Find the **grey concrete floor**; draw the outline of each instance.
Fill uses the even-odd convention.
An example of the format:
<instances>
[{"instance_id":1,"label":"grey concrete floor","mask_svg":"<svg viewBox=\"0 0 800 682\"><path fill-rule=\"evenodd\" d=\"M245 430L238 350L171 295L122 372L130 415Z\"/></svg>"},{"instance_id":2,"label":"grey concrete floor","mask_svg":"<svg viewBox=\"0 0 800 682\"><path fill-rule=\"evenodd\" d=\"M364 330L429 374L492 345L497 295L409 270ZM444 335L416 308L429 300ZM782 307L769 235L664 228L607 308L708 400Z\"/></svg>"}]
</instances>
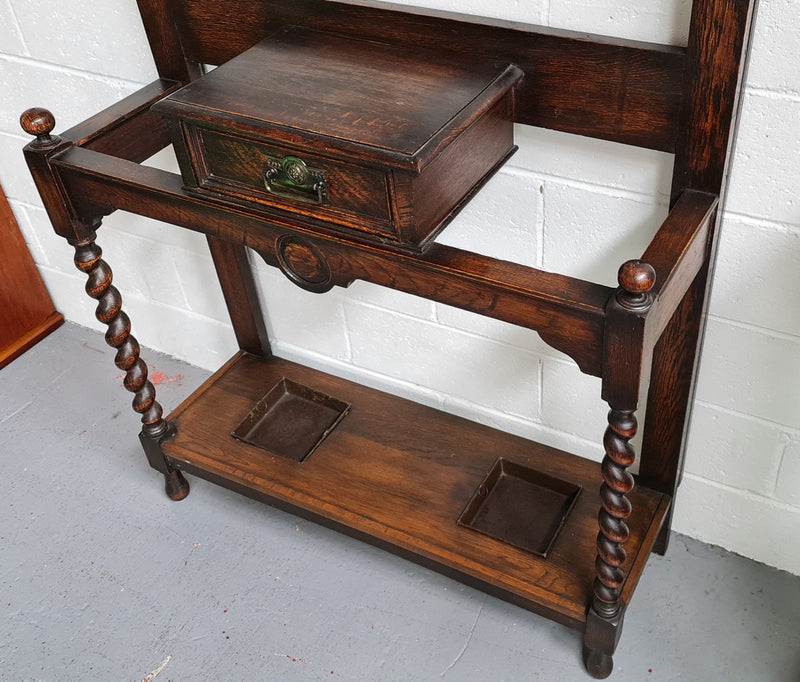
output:
<instances>
[{"instance_id":1,"label":"grey concrete floor","mask_svg":"<svg viewBox=\"0 0 800 682\"><path fill-rule=\"evenodd\" d=\"M588 680L580 662L581 635L354 540L193 478L191 496L177 504L165 497L160 476L148 467L137 442L138 422L101 334L68 324L0 372L0 585L0 680L464 680ZM675 534L667 557L652 556L629 609L611 680L725 680L798 682L800 673L800 578ZM161 402L170 410L209 373L144 348Z\"/></svg>"}]
</instances>

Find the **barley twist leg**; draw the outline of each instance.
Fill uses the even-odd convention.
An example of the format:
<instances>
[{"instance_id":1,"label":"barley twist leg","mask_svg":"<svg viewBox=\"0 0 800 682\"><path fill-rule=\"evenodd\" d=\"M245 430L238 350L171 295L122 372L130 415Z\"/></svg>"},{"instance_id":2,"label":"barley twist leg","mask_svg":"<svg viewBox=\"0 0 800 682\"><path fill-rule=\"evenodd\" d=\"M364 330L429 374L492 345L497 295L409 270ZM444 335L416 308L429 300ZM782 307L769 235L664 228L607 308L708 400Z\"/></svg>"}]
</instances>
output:
<instances>
[{"instance_id":1,"label":"barley twist leg","mask_svg":"<svg viewBox=\"0 0 800 682\"><path fill-rule=\"evenodd\" d=\"M89 296L97 300L96 318L108 327L105 336L106 342L117 350L114 363L125 372L124 387L134 394L132 408L141 415L142 427L140 438L150 464L165 476L166 492L172 500L184 499L189 493L189 486L181 472L168 466L160 445L174 435L174 428L163 416L163 410L157 400L154 386L148 379L148 371L145 363L140 357L140 348L138 342L130 333L131 327L130 319L122 309L122 301L120 293L112 283L112 271L103 259L100 247L92 239L74 243L75 253L74 261L77 268L87 275L86 291Z\"/></svg>"},{"instance_id":2,"label":"barley twist leg","mask_svg":"<svg viewBox=\"0 0 800 682\"><path fill-rule=\"evenodd\" d=\"M608 425L604 437L605 456L601 466L603 481L600 489L601 507L598 518L599 528L597 539L596 573L592 602L587 618L587 633L584 649L584 660L587 670L595 677L601 679L608 677L613 667L612 655L620 635L624 608L621 598L621 590L625 580L623 569L626 559L626 553L623 546L629 535L629 529L625 521L631 513L631 505L627 496L634 488L634 479L627 469L635 461L635 452L629 441L637 432L637 421L633 410L620 410L612 408L608 416Z\"/></svg>"}]
</instances>

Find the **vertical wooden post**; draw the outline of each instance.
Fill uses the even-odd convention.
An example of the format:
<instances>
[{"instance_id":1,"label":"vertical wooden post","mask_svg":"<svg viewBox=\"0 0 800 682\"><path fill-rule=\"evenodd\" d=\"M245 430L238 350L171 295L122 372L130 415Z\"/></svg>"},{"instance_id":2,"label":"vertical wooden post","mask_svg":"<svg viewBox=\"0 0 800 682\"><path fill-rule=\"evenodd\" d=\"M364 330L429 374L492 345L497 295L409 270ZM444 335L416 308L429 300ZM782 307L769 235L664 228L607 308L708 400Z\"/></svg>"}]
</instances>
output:
<instances>
[{"instance_id":1,"label":"vertical wooden post","mask_svg":"<svg viewBox=\"0 0 800 682\"><path fill-rule=\"evenodd\" d=\"M672 206L686 188L722 196L724 189L731 151L755 0L695 0L692 13L684 88L686 93L677 143L672 186ZM683 459L696 379L697 361L704 330L704 318L716 245L716 228L709 243L706 261L669 323L654 354L648 403L648 419L644 430L642 459L639 479L641 484L674 497L682 475ZM666 552L671 524L672 509L655 548L660 553Z\"/></svg>"},{"instance_id":2,"label":"vertical wooden post","mask_svg":"<svg viewBox=\"0 0 800 682\"><path fill-rule=\"evenodd\" d=\"M209 235L207 239L237 340L239 347L247 352L265 357L271 355L271 350L263 314L260 307L253 274L248 261L246 246L231 243Z\"/></svg>"},{"instance_id":3,"label":"vertical wooden post","mask_svg":"<svg viewBox=\"0 0 800 682\"><path fill-rule=\"evenodd\" d=\"M169 4L160 0L137 0L140 13L153 57L160 77L185 83L191 81L200 74L199 65L188 63L184 58L178 34L174 26L173 19L169 12Z\"/></svg>"},{"instance_id":4,"label":"vertical wooden post","mask_svg":"<svg viewBox=\"0 0 800 682\"><path fill-rule=\"evenodd\" d=\"M618 278L620 287L607 305L607 322L604 346L603 397L609 404L608 425L604 437L605 456L601 466L603 481L600 490L601 506L598 519L596 570L592 601L588 611L584 643L584 662L589 673L601 679L610 675L613 665L613 654L620 636L625 607L620 596L626 577L623 568L627 558L624 545L630 533L626 521L632 511L628 495L634 488L634 479L627 469L634 463L636 454L630 440L635 436L638 426L635 414L638 407L639 387L646 378L644 373L649 365L645 356L644 339L646 315L652 304L650 292L655 282L655 270L644 261L627 261L619 270Z\"/></svg>"},{"instance_id":5,"label":"vertical wooden post","mask_svg":"<svg viewBox=\"0 0 800 682\"><path fill-rule=\"evenodd\" d=\"M248 263L245 245L227 243L218 238L209 237L208 242L214 264L230 316L239 347L248 352L266 357L271 353L262 309L257 294L254 278ZM179 35L169 10L169 4L159 0L137 0L139 9L159 75L164 78L185 82L193 80L202 75L203 65L185 61Z\"/></svg>"},{"instance_id":6,"label":"vertical wooden post","mask_svg":"<svg viewBox=\"0 0 800 682\"><path fill-rule=\"evenodd\" d=\"M163 416L162 406L155 400L155 388L148 378L147 366L139 357L139 343L130 333L131 325L129 318L121 309L122 303L120 293L112 284L112 271L101 257L103 253L95 243L95 230L100 224L100 217L80 217L61 192L60 185L49 164L49 158L72 145L51 134L55 126L55 119L51 112L36 107L23 113L19 121L26 133L37 136L25 149L26 157L49 216L58 234L75 247L75 265L88 276L86 292L97 301L96 318L109 327L105 337L108 344L117 349L115 364L126 372L124 387L134 393L132 408L141 415L142 427L140 437L150 464L165 476L167 494L174 500L184 499L190 493L188 484L180 472L169 466L161 450L161 444L175 435L174 427Z\"/></svg>"}]
</instances>

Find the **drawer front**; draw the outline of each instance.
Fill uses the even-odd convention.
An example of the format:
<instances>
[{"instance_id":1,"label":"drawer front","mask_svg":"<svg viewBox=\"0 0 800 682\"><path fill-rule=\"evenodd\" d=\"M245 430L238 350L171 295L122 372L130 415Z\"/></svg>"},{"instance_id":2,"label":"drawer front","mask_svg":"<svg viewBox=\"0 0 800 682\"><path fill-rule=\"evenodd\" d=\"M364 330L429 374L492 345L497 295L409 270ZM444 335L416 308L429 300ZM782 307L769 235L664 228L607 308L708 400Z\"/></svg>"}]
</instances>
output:
<instances>
[{"instance_id":1,"label":"drawer front","mask_svg":"<svg viewBox=\"0 0 800 682\"><path fill-rule=\"evenodd\" d=\"M269 141L258 141L207 128L194 128L189 131L190 144L195 147L194 159L198 159L197 178L200 188L233 198L252 206L262 206L287 210L299 216L306 216L360 231L396 238L390 201L388 176L386 172L311 154L304 150Z\"/></svg>"}]
</instances>

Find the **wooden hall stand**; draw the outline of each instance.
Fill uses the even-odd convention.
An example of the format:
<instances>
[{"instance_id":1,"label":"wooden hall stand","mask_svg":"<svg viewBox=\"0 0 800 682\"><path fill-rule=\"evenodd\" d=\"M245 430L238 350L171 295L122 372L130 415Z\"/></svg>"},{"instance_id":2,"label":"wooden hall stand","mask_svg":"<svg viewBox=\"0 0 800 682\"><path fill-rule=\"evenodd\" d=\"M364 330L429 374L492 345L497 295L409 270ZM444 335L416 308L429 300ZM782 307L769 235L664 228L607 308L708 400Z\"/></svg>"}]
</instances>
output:
<instances>
[{"instance_id":1,"label":"wooden hall stand","mask_svg":"<svg viewBox=\"0 0 800 682\"><path fill-rule=\"evenodd\" d=\"M22 127L36 137L24 152L55 230L75 247L75 265L88 275L87 293L99 301L96 309L143 424L140 437L150 464L165 476L167 492L176 501L188 495L185 471L376 544L585 633L584 661L594 677L609 676L625 610L651 551L666 552L674 496L679 482L718 216L754 0L694 0L688 48L652 45L439 13L434 17L373 3L366 6L307 0L279 1L138 0L160 79L57 137L53 115L39 108L23 113ZM610 406L601 465L273 357L246 256L248 246L302 287L319 292L362 279L533 329L602 383L602 397ZM621 265L617 290L437 244L431 239L510 152L506 130L513 121L675 153L670 213L641 258ZM103 217L116 210L130 211L206 234L241 351L165 420L95 235ZM332 83L340 61L364 49L367 40L394 56L385 63L411 65L390 90L418 94L420 73L439 74L442 96L422 103L435 124L417 151L404 149L410 132L392 147L370 127L354 142L337 127L363 98L369 64L355 70L354 87L320 94L320 108L291 109L295 90L270 98L269 86L309 89L307 77L329 74L314 87ZM639 476L631 477L640 389L649 386ZM183 177L139 164L172 142L176 148ZM293 449L309 429L278 442L309 409L319 432L300 453ZM286 77L235 90L251 69L282 69ZM386 131L417 129L404 111L381 110ZM441 118L448 97L466 102ZM471 156L476 140L497 140ZM201 79L203 64L225 65ZM260 105L280 104L262 115Z\"/></svg>"}]
</instances>

